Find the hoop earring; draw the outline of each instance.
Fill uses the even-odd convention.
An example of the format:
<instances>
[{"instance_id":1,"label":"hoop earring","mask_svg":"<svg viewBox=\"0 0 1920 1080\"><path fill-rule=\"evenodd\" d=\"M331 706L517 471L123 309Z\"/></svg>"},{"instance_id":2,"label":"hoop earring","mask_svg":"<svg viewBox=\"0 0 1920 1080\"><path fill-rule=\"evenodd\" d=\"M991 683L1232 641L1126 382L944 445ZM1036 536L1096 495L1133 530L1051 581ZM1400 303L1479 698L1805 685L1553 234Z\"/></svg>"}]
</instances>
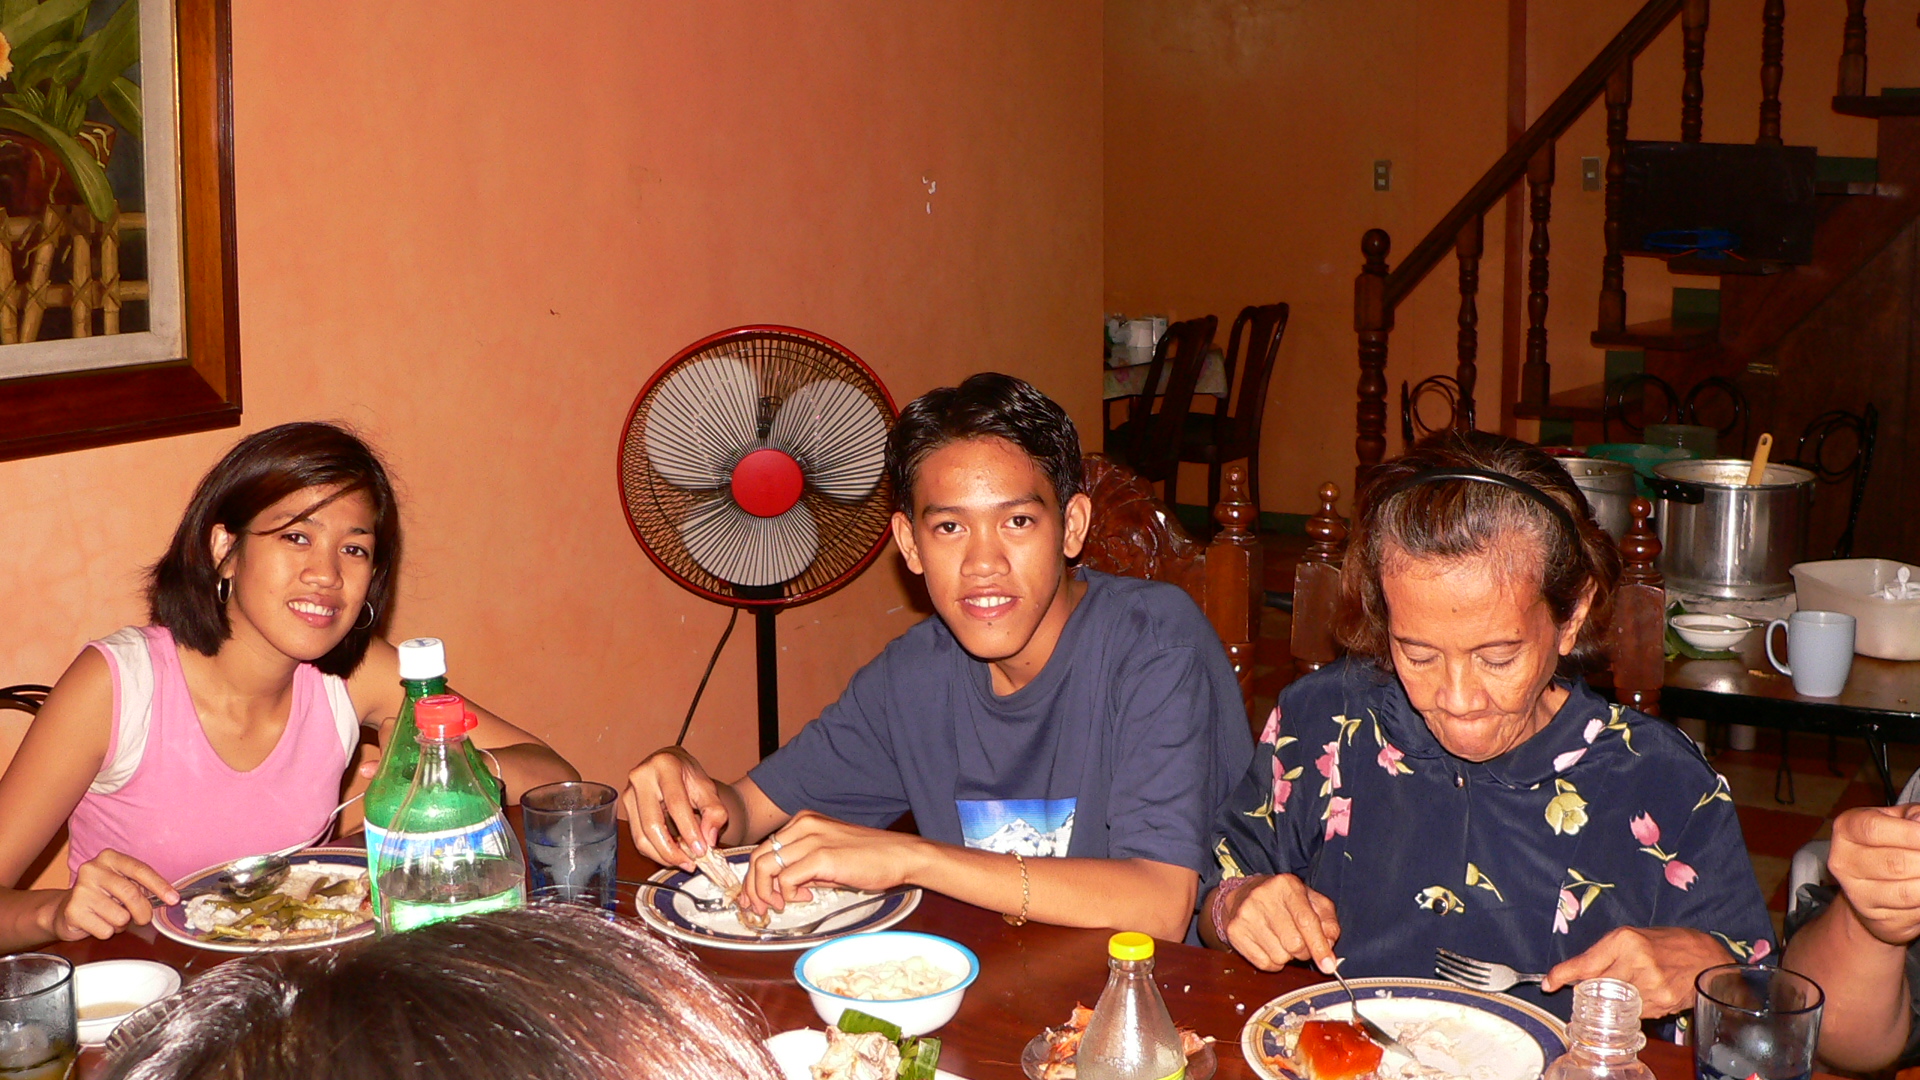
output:
<instances>
[{"instance_id":1,"label":"hoop earring","mask_svg":"<svg viewBox=\"0 0 1920 1080\"><path fill-rule=\"evenodd\" d=\"M231 579L226 577L220 577L216 586L216 597L220 605L224 607L229 602L232 588Z\"/></svg>"},{"instance_id":2,"label":"hoop earring","mask_svg":"<svg viewBox=\"0 0 1920 1080\"><path fill-rule=\"evenodd\" d=\"M365 603L366 613L366 619L365 623L356 623L353 630L363 630L370 629L376 620L376 615L370 601Z\"/></svg>"}]
</instances>

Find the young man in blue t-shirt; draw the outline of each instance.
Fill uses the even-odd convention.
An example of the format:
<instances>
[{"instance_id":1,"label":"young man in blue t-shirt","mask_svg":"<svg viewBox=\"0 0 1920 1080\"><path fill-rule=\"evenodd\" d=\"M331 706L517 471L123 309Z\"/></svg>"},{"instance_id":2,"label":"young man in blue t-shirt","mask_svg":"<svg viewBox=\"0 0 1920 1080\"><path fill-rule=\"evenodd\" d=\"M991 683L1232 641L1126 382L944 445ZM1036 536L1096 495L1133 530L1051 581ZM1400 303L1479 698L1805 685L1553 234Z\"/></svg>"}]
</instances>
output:
<instances>
[{"instance_id":1,"label":"young man in blue t-shirt","mask_svg":"<svg viewBox=\"0 0 1920 1080\"><path fill-rule=\"evenodd\" d=\"M773 755L733 784L717 783L685 750L662 748L633 769L625 800L639 850L659 862L687 867L711 846L758 841L741 901L755 910L780 909L817 881L866 890L919 885L1023 921L1141 930L1171 940L1185 935L1209 849L1213 815L1251 759L1251 738L1236 682L1219 639L1192 600L1175 586L1070 568L1089 532L1090 512L1076 431L1061 407L1021 380L989 372L920 397L905 409L889 438L888 467L900 505L891 522L908 568L923 576L936 614L902 635L853 677L844 695ZM918 836L883 828L911 810Z\"/></svg>"}]
</instances>

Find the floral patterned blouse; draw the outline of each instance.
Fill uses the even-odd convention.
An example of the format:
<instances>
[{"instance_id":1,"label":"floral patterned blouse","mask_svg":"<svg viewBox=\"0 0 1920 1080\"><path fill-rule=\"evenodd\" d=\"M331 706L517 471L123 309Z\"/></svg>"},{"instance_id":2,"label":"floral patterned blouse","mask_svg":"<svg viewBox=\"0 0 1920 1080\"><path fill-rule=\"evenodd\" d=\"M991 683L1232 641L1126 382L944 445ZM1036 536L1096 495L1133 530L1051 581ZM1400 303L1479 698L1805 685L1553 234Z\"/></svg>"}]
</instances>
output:
<instances>
[{"instance_id":1,"label":"floral patterned blouse","mask_svg":"<svg viewBox=\"0 0 1920 1080\"><path fill-rule=\"evenodd\" d=\"M1475 764L1452 756L1438 743L1392 673L1349 659L1290 684L1267 722L1250 770L1220 813L1215 850L1219 876L1293 873L1334 902L1342 931L1336 947L1347 976L1432 977L1436 947L1538 973L1582 952L1615 927L1690 927L1710 933L1742 961L1759 961L1774 952L1773 931L1727 787L1686 736L1671 725L1606 701L1579 680L1550 724L1520 746L1493 760ZM1544 995L1524 984L1511 992L1566 1017L1572 994Z\"/></svg>"}]
</instances>

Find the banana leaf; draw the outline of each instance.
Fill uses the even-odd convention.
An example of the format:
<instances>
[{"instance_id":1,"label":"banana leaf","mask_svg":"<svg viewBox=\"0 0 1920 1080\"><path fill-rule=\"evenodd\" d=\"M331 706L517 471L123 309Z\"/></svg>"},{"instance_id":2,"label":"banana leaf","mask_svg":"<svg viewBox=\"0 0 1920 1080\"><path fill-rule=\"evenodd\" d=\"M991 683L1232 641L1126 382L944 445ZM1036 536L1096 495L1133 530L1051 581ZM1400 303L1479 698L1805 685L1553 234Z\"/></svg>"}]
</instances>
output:
<instances>
[{"instance_id":1,"label":"banana leaf","mask_svg":"<svg viewBox=\"0 0 1920 1080\"><path fill-rule=\"evenodd\" d=\"M18 67L30 66L49 42L70 40L79 35L73 30L76 17L83 22L92 0L47 0L0 24L0 35L4 35L11 48L11 56Z\"/></svg>"},{"instance_id":2,"label":"banana leaf","mask_svg":"<svg viewBox=\"0 0 1920 1080\"><path fill-rule=\"evenodd\" d=\"M99 30L79 44L76 55L84 59L84 66L74 93L79 100L90 102L118 77L138 61L140 44L138 15L139 11L138 0L126 0Z\"/></svg>"},{"instance_id":3,"label":"banana leaf","mask_svg":"<svg viewBox=\"0 0 1920 1080\"><path fill-rule=\"evenodd\" d=\"M99 99L109 115L126 133L136 139L143 139L143 112L140 86L121 76L113 80L101 93Z\"/></svg>"},{"instance_id":4,"label":"banana leaf","mask_svg":"<svg viewBox=\"0 0 1920 1080\"><path fill-rule=\"evenodd\" d=\"M33 137L53 149L66 168L90 213L101 222L109 220L117 208L116 200L103 168L92 153L67 134L36 115L10 107L0 109L0 129L15 131Z\"/></svg>"},{"instance_id":5,"label":"banana leaf","mask_svg":"<svg viewBox=\"0 0 1920 1080\"><path fill-rule=\"evenodd\" d=\"M0 0L0 26L12 23L37 5L38 0Z\"/></svg>"},{"instance_id":6,"label":"banana leaf","mask_svg":"<svg viewBox=\"0 0 1920 1080\"><path fill-rule=\"evenodd\" d=\"M72 56L76 47L72 42L55 41L47 43L31 61L26 63L16 62L12 77L14 85L24 88L36 87L47 80L70 81L70 77L62 79L61 68Z\"/></svg>"}]
</instances>

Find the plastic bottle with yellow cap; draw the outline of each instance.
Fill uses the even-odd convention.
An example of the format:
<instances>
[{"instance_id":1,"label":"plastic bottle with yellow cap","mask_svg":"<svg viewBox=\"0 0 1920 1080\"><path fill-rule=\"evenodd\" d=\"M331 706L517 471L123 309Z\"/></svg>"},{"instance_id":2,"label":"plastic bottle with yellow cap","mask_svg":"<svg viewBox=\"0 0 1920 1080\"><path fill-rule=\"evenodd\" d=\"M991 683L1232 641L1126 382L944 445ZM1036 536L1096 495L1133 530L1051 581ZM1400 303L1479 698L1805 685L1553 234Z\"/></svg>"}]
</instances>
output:
<instances>
[{"instance_id":1,"label":"plastic bottle with yellow cap","mask_svg":"<svg viewBox=\"0 0 1920 1080\"><path fill-rule=\"evenodd\" d=\"M1076 1073L1083 1080L1184 1080L1187 1065L1180 1038L1153 976L1155 941L1148 935L1135 932L1114 933L1109 942L1110 973L1077 1054Z\"/></svg>"}]
</instances>

